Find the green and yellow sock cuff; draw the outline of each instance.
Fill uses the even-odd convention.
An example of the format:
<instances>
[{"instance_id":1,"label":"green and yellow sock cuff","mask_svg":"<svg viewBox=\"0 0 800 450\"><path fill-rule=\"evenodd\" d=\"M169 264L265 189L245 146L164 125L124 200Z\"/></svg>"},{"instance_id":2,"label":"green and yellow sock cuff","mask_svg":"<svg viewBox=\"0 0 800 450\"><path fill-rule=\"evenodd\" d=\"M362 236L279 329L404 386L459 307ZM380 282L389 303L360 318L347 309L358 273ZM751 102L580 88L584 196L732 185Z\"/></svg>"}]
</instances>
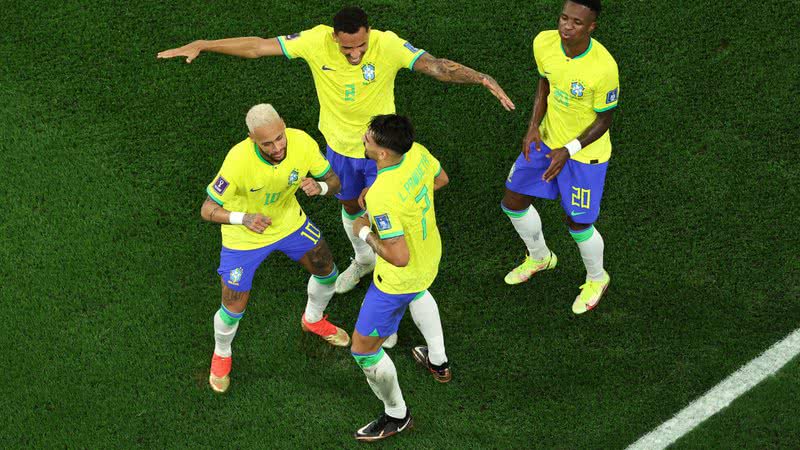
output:
<instances>
[{"instance_id":1,"label":"green and yellow sock cuff","mask_svg":"<svg viewBox=\"0 0 800 450\"><path fill-rule=\"evenodd\" d=\"M373 366L379 362L383 357L385 353L382 347L378 352L370 354L360 354L355 352L351 352L358 365L362 368L367 368Z\"/></svg>"},{"instance_id":2,"label":"green and yellow sock cuff","mask_svg":"<svg viewBox=\"0 0 800 450\"><path fill-rule=\"evenodd\" d=\"M235 313L230 311L223 305L221 305L219 312L220 317L224 323L229 326L233 326L240 321L244 314L244 310L240 313Z\"/></svg>"},{"instance_id":3,"label":"green and yellow sock cuff","mask_svg":"<svg viewBox=\"0 0 800 450\"><path fill-rule=\"evenodd\" d=\"M526 209L518 211L510 209L506 207L501 203L501 208L505 214L512 218L520 218L524 216L529 212L530 208L526 208Z\"/></svg>"},{"instance_id":4,"label":"green and yellow sock cuff","mask_svg":"<svg viewBox=\"0 0 800 450\"><path fill-rule=\"evenodd\" d=\"M345 210L343 206L342 206L341 210L342 214L343 217L347 218L352 221L353 220L355 220L363 215L365 211L360 211L354 214L350 214Z\"/></svg>"},{"instance_id":5,"label":"green and yellow sock cuff","mask_svg":"<svg viewBox=\"0 0 800 450\"><path fill-rule=\"evenodd\" d=\"M338 278L339 274L338 268L334 265L333 271L329 275L323 276L311 275L319 283L325 285L329 285L335 283L336 279Z\"/></svg>"},{"instance_id":6,"label":"green and yellow sock cuff","mask_svg":"<svg viewBox=\"0 0 800 450\"><path fill-rule=\"evenodd\" d=\"M592 225L587 228L583 230L577 231L570 229L569 231L574 240L578 243L583 242L591 238L594 233L594 226Z\"/></svg>"}]
</instances>

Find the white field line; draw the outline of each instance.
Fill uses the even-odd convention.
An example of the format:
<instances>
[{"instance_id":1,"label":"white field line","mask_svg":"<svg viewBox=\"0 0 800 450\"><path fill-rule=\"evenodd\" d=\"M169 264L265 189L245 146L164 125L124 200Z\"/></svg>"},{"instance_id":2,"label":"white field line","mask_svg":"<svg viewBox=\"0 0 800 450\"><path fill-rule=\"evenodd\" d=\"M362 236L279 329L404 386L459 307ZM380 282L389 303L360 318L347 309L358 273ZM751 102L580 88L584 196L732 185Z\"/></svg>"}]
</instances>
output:
<instances>
[{"instance_id":1,"label":"white field line","mask_svg":"<svg viewBox=\"0 0 800 450\"><path fill-rule=\"evenodd\" d=\"M774 374L783 366L800 353L800 327L782 340L708 391L705 395L694 401L668 421L644 436L628 447L628 450L639 450L664 449L692 430L704 421L726 407L733 401L769 376Z\"/></svg>"}]
</instances>

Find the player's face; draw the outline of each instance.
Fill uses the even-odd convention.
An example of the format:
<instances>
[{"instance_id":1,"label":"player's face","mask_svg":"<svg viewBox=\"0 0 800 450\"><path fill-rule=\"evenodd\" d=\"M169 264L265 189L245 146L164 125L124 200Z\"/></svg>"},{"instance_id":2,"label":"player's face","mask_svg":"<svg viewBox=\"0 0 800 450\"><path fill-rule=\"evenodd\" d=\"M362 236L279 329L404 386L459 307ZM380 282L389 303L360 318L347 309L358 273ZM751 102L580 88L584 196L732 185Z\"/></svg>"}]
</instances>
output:
<instances>
[{"instance_id":1,"label":"player's face","mask_svg":"<svg viewBox=\"0 0 800 450\"><path fill-rule=\"evenodd\" d=\"M262 153L270 162L277 163L281 162L286 156L287 142L285 130L286 128L282 119L277 121L257 128L250 134L250 138L257 144Z\"/></svg>"},{"instance_id":2,"label":"player's face","mask_svg":"<svg viewBox=\"0 0 800 450\"><path fill-rule=\"evenodd\" d=\"M369 159L376 161L379 161L384 155L385 151L381 147L376 144L369 130L368 130L366 134L362 137L362 141L364 145L365 149L365 156Z\"/></svg>"},{"instance_id":3,"label":"player's face","mask_svg":"<svg viewBox=\"0 0 800 450\"><path fill-rule=\"evenodd\" d=\"M582 43L588 41L590 34L594 30L596 25L595 21L596 15L592 10L585 6L570 1L566 1L558 22L558 29L562 42L568 45L572 45Z\"/></svg>"},{"instance_id":4,"label":"player's face","mask_svg":"<svg viewBox=\"0 0 800 450\"><path fill-rule=\"evenodd\" d=\"M353 65L359 65L368 48L369 34L369 29L362 27L359 31L353 34L349 34L342 32L334 33L334 38L338 43L340 52L344 55L349 63Z\"/></svg>"}]
</instances>

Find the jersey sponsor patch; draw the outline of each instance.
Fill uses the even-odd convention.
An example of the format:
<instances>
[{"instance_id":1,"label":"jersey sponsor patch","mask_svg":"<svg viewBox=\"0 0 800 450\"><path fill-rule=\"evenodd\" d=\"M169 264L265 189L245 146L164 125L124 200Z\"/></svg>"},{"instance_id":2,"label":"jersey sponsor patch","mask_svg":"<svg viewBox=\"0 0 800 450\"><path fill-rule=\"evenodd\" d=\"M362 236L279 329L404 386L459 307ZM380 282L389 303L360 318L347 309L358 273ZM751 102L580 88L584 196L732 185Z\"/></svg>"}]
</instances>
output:
<instances>
[{"instance_id":1,"label":"jersey sponsor patch","mask_svg":"<svg viewBox=\"0 0 800 450\"><path fill-rule=\"evenodd\" d=\"M375 222L377 227L379 231L385 231L391 229L392 227L388 214L384 214L375 216Z\"/></svg>"},{"instance_id":2,"label":"jersey sponsor patch","mask_svg":"<svg viewBox=\"0 0 800 450\"><path fill-rule=\"evenodd\" d=\"M618 99L618 87L607 93L606 102L606 104L610 104L616 102Z\"/></svg>"},{"instance_id":3,"label":"jersey sponsor patch","mask_svg":"<svg viewBox=\"0 0 800 450\"><path fill-rule=\"evenodd\" d=\"M418 52L418 49L408 42L404 42L404 47L408 49L410 52L414 53Z\"/></svg>"},{"instance_id":4,"label":"jersey sponsor patch","mask_svg":"<svg viewBox=\"0 0 800 450\"><path fill-rule=\"evenodd\" d=\"M215 191L219 194L223 194L229 185L229 182L226 180L220 175L215 182L213 187Z\"/></svg>"},{"instance_id":5,"label":"jersey sponsor patch","mask_svg":"<svg viewBox=\"0 0 800 450\"><path fill-rule=\"evenodd\" d=\"M299 32L297 33L291 34L286 36L285 39L288 40L292 40L297 38L300 37L301 33Z\"/></svg>"}]
</instances>

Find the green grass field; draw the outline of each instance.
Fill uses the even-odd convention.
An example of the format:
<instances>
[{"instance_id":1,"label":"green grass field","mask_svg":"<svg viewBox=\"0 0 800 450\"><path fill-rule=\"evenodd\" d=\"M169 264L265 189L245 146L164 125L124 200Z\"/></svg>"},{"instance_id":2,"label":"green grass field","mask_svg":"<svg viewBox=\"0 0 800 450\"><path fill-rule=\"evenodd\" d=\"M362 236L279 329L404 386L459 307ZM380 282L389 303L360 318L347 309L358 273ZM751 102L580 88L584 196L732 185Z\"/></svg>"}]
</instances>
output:
<instances>
[{"instance_id":1,"label":"green grass field","mask_svg":"<svg viewBox=\"0 0 800 450\"><path fill-rule=\"evenodd\" d=\"M598 229L603 233L612 287L596 311L575 317L569 309L585 274L577 248L565 229L557 202L537 202L549 246L560 256L559 268L518 287L505 286L502 276L523 258L524 247L499 207L507 171L516 157L532 106L535 78L530 42L539 31L554 27L561 1L459 2L371 0L362 2L375 28L393 30L419 47L494 75L518 106L508 114L480 87L449 85L406 71L397 80L397 110L413 119L421 141L441 160L452 181L435 199L445 249L440 274L431 291L439 302L454 380L439 386L413 362L409 349L423 340L410 319L404 319L392 356L417 429L379 446L394 448L622 448L636 440L800 325L800 265L797 255L798 176L796 91L800 81L797 5L785 0L740 2L734 7L707 0L663 2L608 0L595 35L619 62L622 94L612 131L614 147ZM211 319L219 304L218 263L219 229L198 217L204 191L231 145L245 137L244 113L255 103L272 102L291 126L304 129L323 144L317 125L318 106L309 70L303 62L204 55L191 64L155 59L156 52L201 38L286 34L328 22L341 5L327 2L137 2L3 2L4 29L0 35L0 193L6 202L0 217L0 307L3 379L0 447L233 447L354 448L351 433L382 410L348 351L331 348L300 331L307 273L283 256L274 255L256 276L251 303L234 344L233 386L228 396L214 396L206 384L213 343ZM678 448L792 448L800 441L797 413L798 360L678 442ZM347 267L351 250L342 230L336 201L300 198L302 205L324 232L340 268ZM331 301L329 313L351 331L368 283Z\"/></svg>"}]
</instances>

